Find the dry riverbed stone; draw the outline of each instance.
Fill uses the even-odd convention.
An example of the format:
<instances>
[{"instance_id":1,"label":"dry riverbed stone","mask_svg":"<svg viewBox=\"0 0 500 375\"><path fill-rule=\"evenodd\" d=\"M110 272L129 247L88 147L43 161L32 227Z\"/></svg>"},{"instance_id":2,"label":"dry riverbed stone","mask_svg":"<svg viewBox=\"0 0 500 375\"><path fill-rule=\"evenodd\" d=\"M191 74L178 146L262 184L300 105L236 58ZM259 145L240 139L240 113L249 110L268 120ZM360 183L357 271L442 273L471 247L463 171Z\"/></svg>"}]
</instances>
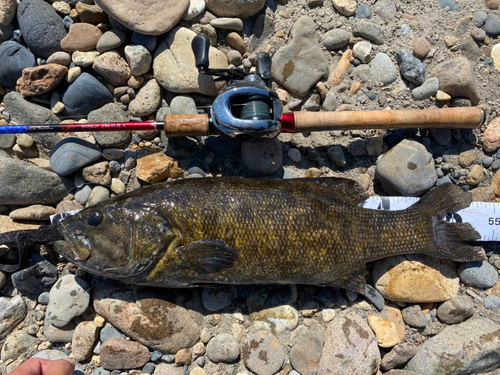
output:
<instances>
[{"instance_id":1,"label":"dry riverbed stone","mask_svg":"<svg viewBox=\"0 0 500 375\"><path fill-rule=\"evenodd\" d=\"M131 0L96 0L96 4L102 8L106 14L115 19L128 28L139 33L147 35L158 35L163 34L173 28L186 12L189 9L190 0L168 0L164 1L152 0L141 1L139 2Z\"/></svg>"},{"instance_id":2,"label":"dry riverbed stone","mask_svg":"<svg viewBox=\"0 0 500 375\"><path fill-rule=\"evenodd\" d=\"M290 33L291 38L291 42L277 51L272 58L272 77L279 83L295 94L300 97L304 97L308 94L310 89L321 79L328 75L328 63L324 56L316 36L316 27L313 20L307 16L301 16L295 23Z\"/></svg>"},{"instance_id":3,"label":"dry riverbed stone","mask_svg":"<svg viewBox=\"0 0 500 375\"><path fill-rule=\"evenodd\" d=\"M328 325L325 337L325 342L319 363L317 375L339 375L348 373L351 374L371 374L376 372L381 361L381 357L376 338L373 332L364 319L354 312L350 312L337 317Z\"/></svg>"},{"instance_id":4,"label":"dry riverbed stone","mask_svg":"<svg viewBox=\"0 0 500 375\"><path fill-rule=\"evenodd\" d=\"M87 309L90 300L89 285L82 279L74 275L65 275L51 288L49 295L49 302L46 314L46 319L49 323L58 328L66 326L72 319L82 314Z\"/></svg>"},{"instance_id":5,"label":"dry riverbed stone","mask_svg":"<svg viewBox=\"0 0 500 375\"><path fill-rule=\"evenodd\" d=\"M101 284L99 288L94 291L94 307L97 313L128 336L154 350L159 350L163 353L175 354L180 349L192 346L198 342L201 328L199 317L195 317L195 311L189 311L177 303L174 294L165 289L160 292L149 288L132 289L125 284L109 281ZM199 298L194 293L191 298Z\"/></svg>"},{"instance_id":6,"label":"dry riverbed stone","mask_svg":"<svg viewBox=\"0 0 500 375\"><path fill-rule=\"evenodd\" d=\"M385 191L389 194L408 196L418 196L423 194L433 187L437 180L437 176L434 163L432 156L422 144L412 140L405 139L392 149L377 160L376 173L383 186Z\"/></svg>"},{"instance_id":7,"label":"dry riverbed stone","mask_svg":"<svg viewBox=\"0 0 500 375\"><path fill-rule=\"evenodd\" d=\"M265 331L258 331L258 332L247 335L242 355L245 366L252 371L259 375L272 375L279 371L282 366L285 359L285 352L275 336L269 332Z\"/></svg>"}]
</instances>

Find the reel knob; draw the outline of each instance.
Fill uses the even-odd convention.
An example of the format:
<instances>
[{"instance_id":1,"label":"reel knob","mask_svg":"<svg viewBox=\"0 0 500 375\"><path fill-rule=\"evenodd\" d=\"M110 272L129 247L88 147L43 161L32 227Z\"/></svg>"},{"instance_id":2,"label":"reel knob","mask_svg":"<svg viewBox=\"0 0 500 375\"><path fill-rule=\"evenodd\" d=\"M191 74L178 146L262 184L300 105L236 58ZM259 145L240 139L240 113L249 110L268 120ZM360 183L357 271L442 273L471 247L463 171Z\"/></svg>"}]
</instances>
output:
<instances>
[{"instance_id":1,"label":"reel knob","mask_svg":"<svg viewBox=\"0 0 500 375\"><path fill-rule=\"evenodd\" d=\"M208 71L209 63L209 55L210 41L208 37L201 35L197 35L192 41L192 45L191 45L195 58L195 64L200 74L204 74Z\"/></svg>"}]
</instances>

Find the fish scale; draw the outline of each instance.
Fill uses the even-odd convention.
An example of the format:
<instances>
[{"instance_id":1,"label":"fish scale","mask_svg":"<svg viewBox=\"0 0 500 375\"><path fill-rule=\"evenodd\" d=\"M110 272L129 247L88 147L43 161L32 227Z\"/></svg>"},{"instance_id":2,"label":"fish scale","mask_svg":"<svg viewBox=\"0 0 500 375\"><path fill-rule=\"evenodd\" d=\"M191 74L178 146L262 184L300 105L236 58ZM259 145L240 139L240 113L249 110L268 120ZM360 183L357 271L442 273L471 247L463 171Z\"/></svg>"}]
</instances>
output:
<instances>
[{"instance_id":1,"label":"fish scale","mask_svg":"<svg viewBox=\"0 0 500 375\"><path fill-rule=\"evenodd\" d=\"M69 246L57 250L62 254L76 263L87 271L137 284L170 287L180 287L210 284L280 284L295 283L319 285L346 286L356 290L365 288L360 284L366 263L389 256L413 253L421 253L442 258L462 260L480 258L475 249L461 242L475 239L478 234L465 223L447 224L438 217L446 207L466 207L470 202L470 197L457 187L438 188L419 203L403 211L380 211L365 209L358 206L364 197L352 192L358 187L354 181L334 178L285 180L273 179L204 178L183 180L150 186L144 190L117 197L102 205L84 210L60 222L60 229ZM99 223L89 222L88 216L100 217Z\"/></svg>"}]
</instances>

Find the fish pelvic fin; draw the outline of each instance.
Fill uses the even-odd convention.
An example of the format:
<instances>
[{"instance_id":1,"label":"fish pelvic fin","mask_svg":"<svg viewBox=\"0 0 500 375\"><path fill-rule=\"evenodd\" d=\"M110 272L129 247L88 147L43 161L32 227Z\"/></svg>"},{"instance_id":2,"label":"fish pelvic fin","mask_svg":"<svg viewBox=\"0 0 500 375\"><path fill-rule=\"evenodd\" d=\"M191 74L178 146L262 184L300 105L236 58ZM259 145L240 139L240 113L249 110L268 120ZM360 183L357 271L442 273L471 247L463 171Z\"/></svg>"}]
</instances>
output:
<instances>
[{"instance_id":1,"label":"fish pelvic fin","mask_svg":"<svg viewBox=\"0 0 500 375\"><path fill-rule=\"evenodd\" d=\"M353 272L343 276L336 279L334 283L325 284L324 286L339 288L343 288L349 291L357 292L364 295L366 286L366 278L368 273L366 267L361 267Z\"/></svg>"},{"instance_id":2,"label":"fish pelvic fin","mask_svg":"<svg viewBox=\"0 0 500 375\"><path fill-rule=\"evenodd\" d=\"M192 269L200 273L213 273L222 271L224 269L232 266L239 255L236 250L228 246L225 242L218 240L202 240L178 247L174 250L178 255L180 259L182 267Z\"/></svg>"},{"instance_id":3,"label":"fish pelvic fin","mask_svg":"<svg viewBox=\"0 0 500 375\"><path fill-rule=\"evenodd\" d=\"M438 248L435 256L439 258L452 260L462 262L476 261L484 259L484 251L479 247L470 244L480 239L480 235L469 223L447 222L442 219L445 214L466 208L472 203L472 196L457 186L451 183L447 183L439 186L428 193L418 202L413 206L428 214L432 217L432 223L434 231L434 238Z\"/></svg>"}]
</instances>

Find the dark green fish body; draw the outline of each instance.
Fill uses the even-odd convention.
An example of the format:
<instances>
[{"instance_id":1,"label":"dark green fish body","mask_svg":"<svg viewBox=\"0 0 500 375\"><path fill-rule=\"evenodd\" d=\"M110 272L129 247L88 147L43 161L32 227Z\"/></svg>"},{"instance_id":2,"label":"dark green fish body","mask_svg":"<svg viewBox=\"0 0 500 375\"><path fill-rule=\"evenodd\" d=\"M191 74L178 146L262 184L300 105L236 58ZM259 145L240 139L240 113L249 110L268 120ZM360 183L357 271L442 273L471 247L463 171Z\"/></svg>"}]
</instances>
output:
<instances>
[{"instance_id":1,"label":"dark green fish body","mask_svg":"<svg viewBox=\"0 0 500 375\"><path fill-rule=\"evenodd\" d=\"M364 209L357 205L364 199L356 192L357 186L353 181L341 179L242 179L207 178L183 180L151 186L136 192L117 197L102 205L86 209L62 221L59 228L69 246L60 246L57 251L89 272L131 283L164 287L184 287L208 284L302 284L343 286L361 290L366 262L395 255L418 253L461 261L476 260L481 256L473 248L463 243L479 237L469 224L447 223L439 219L446 213L470 205L470 196L454 185L440 187L407 210L390 212Z\"/></svg>"}]
</instances>

